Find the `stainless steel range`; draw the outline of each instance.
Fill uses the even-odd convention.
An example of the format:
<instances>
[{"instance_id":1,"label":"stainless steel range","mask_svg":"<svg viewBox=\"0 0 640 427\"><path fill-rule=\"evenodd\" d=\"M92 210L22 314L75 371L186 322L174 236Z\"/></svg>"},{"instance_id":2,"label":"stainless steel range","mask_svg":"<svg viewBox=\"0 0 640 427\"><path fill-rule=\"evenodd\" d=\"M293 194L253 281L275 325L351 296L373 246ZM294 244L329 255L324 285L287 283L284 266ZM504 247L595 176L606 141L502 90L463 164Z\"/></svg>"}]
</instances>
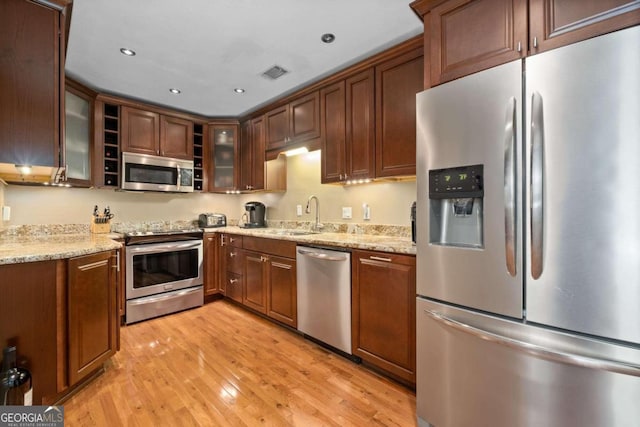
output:
<instances>
[{"instance_id":1,"label":"stainless steel range","mask_svg":"<svg viewBox=\"0 0 640 427\"><path fill-rule=\"evenodd\" d=\"M127 324L203 305L203 252L202 231L197 228L187 230L153 231L136 231L125 234L126 256L126 278L125 282L126 292L126 320Z\"/></svg>"}]
</instances>

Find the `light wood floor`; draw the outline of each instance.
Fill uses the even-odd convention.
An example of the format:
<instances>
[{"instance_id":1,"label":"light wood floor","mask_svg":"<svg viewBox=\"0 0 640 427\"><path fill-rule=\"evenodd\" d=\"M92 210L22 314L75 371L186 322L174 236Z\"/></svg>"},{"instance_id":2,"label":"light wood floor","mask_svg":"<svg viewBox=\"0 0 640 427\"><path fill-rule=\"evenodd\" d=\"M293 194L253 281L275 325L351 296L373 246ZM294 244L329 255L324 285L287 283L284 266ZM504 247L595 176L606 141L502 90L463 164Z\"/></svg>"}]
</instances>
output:
<instances>
[{"instance_id":1,"label":"light wood floor","mask_svg":"<svg viewBox=\"0 0 640 427\"><path fill-rule=\"evenodd\" d=\"M271 323L226 301L216 301L199 308L123 327L121 333L121 351L107 364L106 372L64 404L65 426L251 426L256 425L279 426L415 426L415 394L410 390L370 371L309 341L294 333Z\"/></svg>"}]
</instances>

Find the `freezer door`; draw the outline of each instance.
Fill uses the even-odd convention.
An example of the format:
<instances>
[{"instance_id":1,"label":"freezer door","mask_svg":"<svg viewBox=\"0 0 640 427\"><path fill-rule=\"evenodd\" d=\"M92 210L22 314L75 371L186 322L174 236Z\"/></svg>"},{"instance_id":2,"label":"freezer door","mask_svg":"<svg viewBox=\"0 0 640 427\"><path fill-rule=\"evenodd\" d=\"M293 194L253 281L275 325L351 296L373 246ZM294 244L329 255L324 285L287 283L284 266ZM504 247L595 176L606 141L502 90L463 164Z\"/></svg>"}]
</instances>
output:
<instances>
[{"instance_id":1,"label":"freezer door","mask_svg":"<svg viewBox=\"0 0 640 427\"><path fill-rule=\"evenodd\" d=\"M480 426L503 427L573 426L590 427L637 425L640 415L640 350L583 338L439 304L418 298L417 307L417 415L421 426L454 427Z\"/></svg>"},{"instance_id":2,"label":"freezer door","mask_svg":"<svg viewBox=\"0 0 640 427\"><path fill-rule=\"evenodd\" d=\"M640 344L640 65L640 27L634 27L527 58L526 62L527 164L531 179L527 180L528 221L527 226L527 247L532 251L526 262L526 313L529 321L603 337Z\"/></svg>"},{"instance_id":3,"label":"freezer door","mask_svg":"<svg viewBox=\"0 0 640 427\"><path fill-rule=\"evenodd\" d=\"M521 194L521 179L516 178L522 170L521 134L522 62L516 61L421 92L417 97L417 294L516 318L522 318L522 212L515 207L521 202L516 195ZM481 223L481 232L474 241L475 247L448 246L429 242L432 234L431 212L438 203L446 207L445 216L453 206L429 200L429 171L470 165L482 165L484 190L481 213L477 216Z\"/></svg>"}]
</instances>

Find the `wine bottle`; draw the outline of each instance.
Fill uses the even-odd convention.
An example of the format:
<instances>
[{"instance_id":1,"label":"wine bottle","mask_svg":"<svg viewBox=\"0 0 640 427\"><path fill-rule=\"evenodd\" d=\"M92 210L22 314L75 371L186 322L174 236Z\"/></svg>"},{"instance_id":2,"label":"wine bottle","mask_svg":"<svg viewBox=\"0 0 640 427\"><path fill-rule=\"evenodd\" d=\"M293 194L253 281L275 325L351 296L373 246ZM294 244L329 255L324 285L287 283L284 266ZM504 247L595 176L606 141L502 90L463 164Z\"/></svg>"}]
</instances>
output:
<instances>
[{"instance_id":1,"label":"wine bottle","mask_svg":"<svg viewBox=\"0 0 640 427\"><path fill-rule=\"evenodd\" d=\"M32 395L33 391L32 384L32 378L30 373L27 369L16 366L16 346L3 348L3 354L2 369L0 373L1 381L1 391L0 398L2 401L2 405L17 405L32 406Z\"/></svg>"}]
</instances>

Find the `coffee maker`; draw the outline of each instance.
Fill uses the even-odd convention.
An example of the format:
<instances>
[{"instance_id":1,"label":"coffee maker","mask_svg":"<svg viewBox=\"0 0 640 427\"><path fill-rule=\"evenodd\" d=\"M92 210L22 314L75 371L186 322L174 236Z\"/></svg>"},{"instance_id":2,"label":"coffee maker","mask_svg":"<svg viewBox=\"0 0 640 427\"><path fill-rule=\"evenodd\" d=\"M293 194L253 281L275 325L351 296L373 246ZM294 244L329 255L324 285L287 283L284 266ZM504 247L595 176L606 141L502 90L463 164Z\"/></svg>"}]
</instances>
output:
<instances>
[{"instance_id":1,"label":"coffee maker","mask_svg":"<svg viewBox=\"0 0 640 427\"><path fill-rule=\"evenodd\" d=\"M259 228L266 227L266 223L265 218L266 208L264 204L260 202L252 201L245 204L245 212L243 216L244 223L243 228Z\"/></svg>"}]
</instances>

